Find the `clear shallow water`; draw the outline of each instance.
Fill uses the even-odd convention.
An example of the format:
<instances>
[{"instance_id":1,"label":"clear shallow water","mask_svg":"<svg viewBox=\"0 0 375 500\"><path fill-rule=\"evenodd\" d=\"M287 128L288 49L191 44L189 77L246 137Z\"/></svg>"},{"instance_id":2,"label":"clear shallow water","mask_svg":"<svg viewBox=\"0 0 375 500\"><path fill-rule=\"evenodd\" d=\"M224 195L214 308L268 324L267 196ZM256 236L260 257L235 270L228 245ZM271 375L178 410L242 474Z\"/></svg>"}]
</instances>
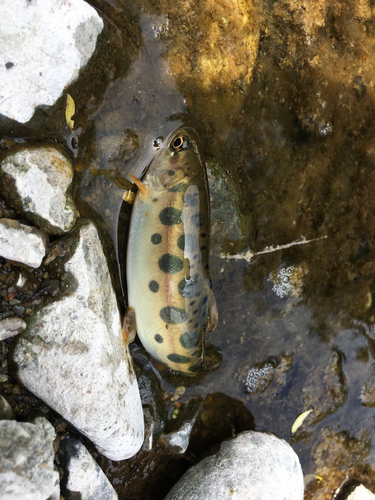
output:
<instances>
[{"instance_id":1,"label":"clear shallow water","mask_svg":"<svg viewBox=\"0 0 375 500\"><path fill-rule=\"evenodd\" d=\"M194 126L200 134L207 158L214 158L238 189L237 211L252 220L252 229L239 228L240 237L225 239L225 226L233 220L231 210L212 193L214 228L224 228L212 245L211 274L220 314L219 327L206 339L223 351L222 367L202 380L183 380L162 371L165 412L170 416L176 405L170 400L176 386L187 386L179 403L205 398L205 409L193 435L187 458L171 457L161 443L124 463L114 464L97 457L122 498L155 498L155 488L161 497L190 464L211 445L248 427L272 432L290 442L300 458L305 476L306 499L331 499L337 488L357 478L373 489L374 450L373 446L375 394L374 355L375 226L374 71L375 28L372 2L308 2L302 7L292 0L257 3L257 11L249 2L248 31L257 30L253 37L238 30L244 15L230 15L232 2L220 4L211 19L204 12L214 7L208 2L179 2L122 3L92 2L106 17L106 26L97 55L70 90L77 106L75 143L64 122L64 98L46 113L40 112L27 127L0 126L4 136L57 140L75 156L77 203L82 214L94 217L105 239L120 302L122 294L116 260L123 260L130 207L122 206L122 192L129 187L128 172L147 164L155 150L154 141L182 123ZM250 261L222 258L221 252L248 250L259 254ZM313 409L294 436L290 429L298 414ZM241 33L248 56L248 68L244 71L240 40L231 38L233 32ZM302 237L313 242L262 254L265 249L301 241ZM255 393L248 392L260 367L266 372ZM212 62L206 80L199 62L211 58ZM293 279L283 280L282 269L293 269ZM164 25L159 37L154 35Z\"/></svg>"}]
</instances>

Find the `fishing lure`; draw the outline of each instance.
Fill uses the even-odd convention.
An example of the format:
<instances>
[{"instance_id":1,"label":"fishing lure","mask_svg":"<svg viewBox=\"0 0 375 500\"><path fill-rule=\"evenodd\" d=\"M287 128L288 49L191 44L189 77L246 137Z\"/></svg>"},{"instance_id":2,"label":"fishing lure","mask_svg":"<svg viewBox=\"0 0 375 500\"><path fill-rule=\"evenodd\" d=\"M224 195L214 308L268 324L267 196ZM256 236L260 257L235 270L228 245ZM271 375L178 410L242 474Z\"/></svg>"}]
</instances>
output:
<instances>
[{"instance_id":1,"label":"fishing lure","mask_svg":"<svg viewBox=\"0 0 375 500\"><path fill-rule=\"evenodd\" d=\"M129 306L126 313L123 326L125 334L131 336L135 328L144 347L152 356L174 370L192 376L205 368L205 333L215 329L218 321L218 314L209 274L209 197L206 170L197 135L191 128L181 128L174 132L155 156L142 181L130 175L138 190L132 211L127 254L127 281Z\"/></svg>"}]
</instances>

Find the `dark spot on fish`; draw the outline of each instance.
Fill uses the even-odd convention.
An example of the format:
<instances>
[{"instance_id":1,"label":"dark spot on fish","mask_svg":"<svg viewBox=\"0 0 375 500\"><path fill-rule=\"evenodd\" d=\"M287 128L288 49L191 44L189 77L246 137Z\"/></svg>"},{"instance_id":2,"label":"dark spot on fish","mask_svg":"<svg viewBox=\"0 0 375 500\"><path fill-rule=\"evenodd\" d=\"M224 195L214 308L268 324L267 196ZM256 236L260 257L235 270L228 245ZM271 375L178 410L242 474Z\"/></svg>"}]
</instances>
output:
<instances>
[{"instance_id":1,"label":"dark spot on fish","mask_svg":"<svg viewBox=\"0 0 375 500\"><path fill-rule=\"evenodd\" d=\"M167 306L160 310L160 316L163 321L168 324L177 324L182 323L187 320L188 316L188 315L184 309L179 308L172 306Z\"/></svg>"},{"instance_id":2,"label":"dark spot on fish","mask_svg":"<svg viewBox=\"0 0 375 500\"><path fill-rule=\"evenodd\" d=\"M7 62L5 65L6 69L9 69L13 67L14 65L15 64L11 62Z\"/></svg>"},{"instance_id":3,"label":"dark spot on fish","mask_svg":"<svg viewBox=\"0 0 375 500\"><path fill-rule=\"evenodd\" d=\"M173 170L169 170L168 173L168 175L173 176L175 175L175 171Z\"/></svg>"},{"instance_id":4,"label":"dark spot on fish","mask_svg":"<svg viewBox=\"0 0 375 500\"><path fill-rule=\"evenodd\" d=\"M202 251L206 250L207 248L207 246L201 246L200 249Z\"/></svg>"},{"instance_id":5,"label":"dark spot on fish","mask_svg":"<svg viewBox=\"0 0 375 500\"><path fill-rule=\"evenodd\" d=\"M197 274L194 274L192 279L195 280L199 277L199 273L195 273Z\"/></svg>"},{"instance_id":6,"label":"dark spot on fish","mask_svg":"<svg viewBox=\"0 0 375 500\"><path fill-rule=\"evenodd\" d=\"M201 233L201 237L203 238L206 237L206 233Z\"/></svg>"},{"instance_id":7,"label":"dark spot on fish","mask_svg":"<svg viewBox=\"0 0 375 500\"><path fill-rule=\"evenodd\" d=\"M162 239L162 236L160 234L156 233L154 233L151 237L151 242L156 245L160 243Z\"/></svg>"},{"instance_id":8,"label":"dark spot on fish","mask_svg":"<svg viewBox=\"0 0 375 500\"><path fill-rule=\"evenodd\" d=\"M197 292L195 295L195 297L199 297L201 294L201 292Z\"/></svg>"},{"instance_id":9,"label":"dark spot on fish","mask_svg":"<svg viewBox=\"0 0 375 500\"><path fill-rule=\"evenodd\" d=\"M192 319L188 321L188 323L192 323L193 320Z\"/></svg>"},{"instance_id":10,"label":"dark spot on fish","mask_svg":"<svg viewBox=\"0 0 375 500\"><path fill-rule=\"evenodd\" d=\"M206 317L207 313L207 311L205 310L203 310L201 315L201 319L204 319Z\"/></svg>"},{"instance_id":11,"label":"dark spot on fish","mask_svg":"<svg viewBox=\"0 0 375 500\"><path fill-rule=\"evenodd\" d=\"M156 202L158 201L158 198L155 198L151 201Z\"/></svg>"},{"instance_id":12,"label":"dark spot on fish","mask_svg":"<svg viewBox=\"0 0 375 500\"><path fill-rule=\"evenodd\" d=\"M190 349L194 347L198 344L199 335L199 331L193 330L191 331L186 332L180 336L179 340L181 345L186 349Z\"/></svg>"},{"instance_id":13,"label":"dark spot on fish","mask_svg":"<svg viewBox=\"0 0 375 500\"><path fill-rule=\"evenodd\" d=\"M209 269L209 265L208 264L203 268L205 269Z\"/></svg>"},{"instance_id":14,"label":"dark spot on fish","mask_svg":"<svg viewBox=\"0 0 375 500\"><path fill-rule=\"evenodd\" d=\"M192 301L192 303L191 301L189 305L192 306L194 305L196 301Z\"/></svg>"},{"instance_id":15,"label":"dark spot on fish","mask_svg":"<svg viewBox=\"0 0 375 500\"><path fill-rule=\"evenodd\" d=\"M198 254L195 254L193 257L193 259L196 259L198 256Z\"/></svg>"},{"instance_id":16,"label":"dark spot on fish","mask_svg":"<svg viewBox=\"0 0 375 500\"><path fill-rule=\"evenodd\" d=\"M159 267L163 272L173 274L178 272L182 270L183 266L183 261L178 257L174 255L170 254L164 254L159 260Z\"/></svg>"},{"instance_id":17,"label":"dark spot on fish","mask_svg":"<svg viewBox=\"0 0 375 500\"><path fill-rule=\"evenodd\" d=\"M197 309L193 311L194 316L198 311L198 309Z\"/></svg>"},{"instance_id":18,"label":"dark spot on fish","mask_svg":"<svg viewBox=\"0 0 375 500\"><path fill-rule=\"evenodd\" d=\"M169 360L175 363L184 364L190 363L191 362L191 358L184 356L176 354L171 354L166 357L169 359Z\"/></svg>"},{"instance_id":19,"label":"dark spot on fish","mask_svg":"<svg viewBox=\"0 0 375 500\"><path fill-rule=\"evenodd\" d=\"M155 293L159 291L159 285L155 280L151 280L148 285L150 290Z\"/></svg>"},{"instance_id":20,"label":"dark spot on fish","mask_svg":"<svg viewBox=\"0 0 375 500\"><path fill-rule=\"evenodd\" d=\"M199 324L200 323L196 323L194 326L194 328L198 328Z\"/></svg>"},{"instance_id":21,"label":"dark spot on fish","mask_svg":"<svg viewBox=\"0 0 375 500\"><path fill-rule=\"evenodd\" d=\"M184 234L180 236L177 241L177 245L180 249L184 251L185 247L185 236Z\"/></svg>"},{"instance_id":22,"label":"dark spot on fish","mask_svg":"<svg viewBox=\"0 0 375 500\"><path fill-rule=\"evenodd\" d=\"M206 304L208 300L208 296L205 296L202 301L202 305L205 305Z\"/></svg>"},{"instance_id":23,"label":"dark spot on fish","mask_svg":"<svg viewBox=\"0 0 375 500\"><path fill-rule=\"evenodd\" d=\"M174 207L166 207L161 212L160 211L159 218L163 225L170 226L174 225L179 224L182 222L181 215L182 215L182 211Z\"/></svg>"},{"instance_id":24,"label":"dark spot on fish","mask_svg":"<svg viewBox=\"0 0 375 500\"><path fill-rule=\"evenodd\" d=\"M164 340L162 336L158 334L157 333L154 337L155 341L158 343L163 343L163 339Z\"/></svg>"},{"instance_id":25,"label":"dark spot on fish","mask_svg":"<svg viewBox=\"0 0 375 500\"><path fill-rule=\"evenodd\" d=\"M192 372L196 372L200 370L201 370L201 365L195 365L190 367L189 366L188 371Z\"/></svg>"}]
</instances>

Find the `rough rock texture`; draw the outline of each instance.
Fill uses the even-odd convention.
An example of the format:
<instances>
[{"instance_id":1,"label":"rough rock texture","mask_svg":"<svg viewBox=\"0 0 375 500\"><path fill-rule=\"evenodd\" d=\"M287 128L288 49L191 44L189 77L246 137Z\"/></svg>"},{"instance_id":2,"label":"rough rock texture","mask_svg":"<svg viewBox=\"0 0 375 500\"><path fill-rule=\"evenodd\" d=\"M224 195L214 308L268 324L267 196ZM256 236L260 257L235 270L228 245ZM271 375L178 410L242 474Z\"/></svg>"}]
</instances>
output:
<instances>
[{"instance_id":1,"label":"rough rock texture","mask_svg":"<svg viewBox=\"0 0 375 500\"><path fill-rule=\"evenodd\" d=\"M49 431L42 426L29 423L22 423L14 421L2 420L0 424L0 498L8 500L59 500L59 473L54 471L53 462L54 457L53 444L54 431L51 425L46 420L46 426L50 427Z\"/></svg>"},{"instance_id":2,"label":"rough rock texture","mask_svg":"<svg viewBox=\"0 0 375 500\"><path fill-rule=\"evenodd\" d=\"M69 194L69 188L73 178L73 169L70 162L60 149L51 145L32 146L12 148L2 159L0 165L0 188L2 193L12 207L25 215L30 221L50 234L59 234L71 230L79 215Z\"/></svg>"},{"instance_id":3,"label":"rough rock texture","mask_svg":"<svg viewBox=\"0 0 375 500\"><path fill-rule=\"evenodd\" d=\"M11 2L0 2L0 44L2 48L0 56L0 113L23 124L32 118L37 105L52 105L61 95L65 87L76 79L81 68L85 66L94 51L97 37L103 27L103 22L95 10L83 0L41 0L29 2L15 0Z\"/></svg>"},{"instance_id":4,"label":"rough rock texture","mask_svg":"<svg viewBox=\"0 0 375 500\"><path fill-rule=\"evenodd\" d=\"M40 266L45 255L48 244L48 236L43 232L33 227L22 224L17 221L9 219L0 219L0 255L9 260L22 263L30 267L37 268Z\"/></svg>"},{"instance_id":5,"label":"rough rock texture","mask_svg":"<svg viewBox=\"0 0 375 500\"><path fill-rule=\"evenodd\" d=\"M13 317L11 318L7 318L0 321L0 341L13 336L23 331L26 327L26 323L21 318L17 317Z\"/></svg>"},{"instance_id":6,"label":"rough rock texture","mask_svg":"<svg viewBox=\"0 0 375 500\"><path fill-rule=\"evenodd\" d=\"M62 479L62 493L67 499L74 492L82 494L82 499L91 500L99 499L102 500L117 500L118 496L113 487L103 472L83 444L78 440L74 438L63 439L60 445L58 453L59 462L64 471Z\"/></svg>"},{"instance_id":7,"label":"rough rock texture","mask_svg":"<svg viewBox=\"0 0 375 500\"><path fill-rule=\"evenodd\" d=\"M188 470L185 474L176 484L165 498L165 500L177 500L189 498L189 500L205 500L210 497L219 500L231 498L270 500L285 500L303 500L303 477L301 467L297 456L290 446L284 441L272 435L251 431L247 431L240 434L234 439L222 443L219 452L206 458Z\"/></svg>"},{"instance_id":8,"label":"rough rock texture","mask_svg":"<svg viewBox=\"0 0 375 500\"><path fill-rule=\"evenodd\" d=\"M75 231L65 240L71 249L64 262L65 277L61 286L65 292L60 292L58 300L44 307L33 316L26 329L17 339L13 359L18 366L17 376L26 387L69 421L92 441L103 455L114 460L126 459L135 454L142 445L144 429L142 408L137 383L130 356L123 341L119 313L106 261L96 228L93 224L80 221Z\"/></svg>"}]
</instances>

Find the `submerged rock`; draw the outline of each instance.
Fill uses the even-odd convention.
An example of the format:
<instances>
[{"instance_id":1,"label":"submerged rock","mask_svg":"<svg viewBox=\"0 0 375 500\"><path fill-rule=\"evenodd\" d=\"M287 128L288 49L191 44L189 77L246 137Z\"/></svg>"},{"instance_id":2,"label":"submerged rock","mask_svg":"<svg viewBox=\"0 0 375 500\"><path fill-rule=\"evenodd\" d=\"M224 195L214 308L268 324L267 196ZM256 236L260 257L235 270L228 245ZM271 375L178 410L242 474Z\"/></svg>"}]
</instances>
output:
<instances>
[{"instance_id":1,"label":"submerged rock","mask_svg":"<svg viewBox=\"0 0 375 500\"><path fill-rule=\"evenodd\" d=\"M0 340L3 340L7 338L11 337L20 333L26 328L26 323L21 318L17 317L13 317L11 318L7 318L0 321Z\"/></svg>"},{"instance_id":2,"label":"submerged rock","mask_svg":"<svg viewBox=\"0 0 375 500\"><path fill-rule=\"evenodd\" d=\"M96 40L103 27L103 23L95 9L82 0L71 0L67 2L60 0L38 0L38 2L25 2L21 0L11 2L2 2L0 8L0 43L2 50L0 69L0 113L23 124L30 120L37 106L54 104L66 87L78 77L80 69L84 67L95 50Z\"/></svg>"},{"instance_id":3,"label":"submerged rock","mask_svg":"<svg viewBox=\"0 0 375 500\"><path fill-rule=\"evenodd\" d=\"M64 239L71 248L63 263L64 275L58 299L53 300L32 316L26 329L17 339L13 354L17 377L32 392L61 415L92 441L103 455L114 460L123 460L135 454L142 445L144 428L142 409L137 382L133 369L131 359L122 337L120 317L106 261L97 231L93 224L81 221L74 232Z\"/></svg>"},{"instance_id":4,"label":"submerged rock","mask_svg":"<svg viewBox=\"0 0 375 500\"><path fill-rule=\"evenodd\" d=\"M62 493L67 499L74 495L80 494L82 499L92 500L96 499L105 500L117 500L118 496L113 487L103 472L83 444L78 440L74 438L68 438L61 441L58 453L59 462L64 471L61 481Z\"/></svg>"},{"instance_id":5,"label":"submerged rock","mask_svg":"<svg viewBox=\"0 0 375 500\"><path fill-rule=\"evenodd\" d=\"M9 219L0 219L0 255L9 260L22 263L30 267L36 268L40 266L48 248L48 236L43 232L33 227L22 224L17 221Z\"/></svg>"},{"instance_id":6,"label":"submerged rock","mask_svg":"<svg viewBox=\"0 0 375 500\"><path fill-rule=\"evenodd\" d=\"M0 498L10 500L58 500L60 497L58 472L54 470L53 462L54 458L53 441L55 433L53 428L49 422L43 419L45 423L41 425L39 421L36 425L29 423L4 420L0 421Z\"/></svg>"},{"instance_id":7,"label":"submerged rock","mask_svg":"<svg viewBox=\"0 0 375 500\"><path fill-rule=\"evenodd\" d=\"M15 412L14 411L11 406L8 402L4 397L0 395L0 420L12 420L16 418Z\"/></svg>"},{"instance_id":8,"label":"submerged rock","mask_svg":"<svg viewBox=\"0 0 375 500\"><path fill-rule=\"evenodd\" d=\"M197 500L211 498L226 500L232 496L246 500L255 498L281 500L287 499L292 500L303 500L303 474L297 455L286 442L272 435L250 431L239 434L236 438L222 443L219 452L204 459L196 465L190 468L176 484L165 498L165 500L180 500L187 498Z\"/></svg>"},{"instance_id":9,"label":"submerged rock","mask_svg":"<svg viewBox=\"0 0 375 500\"><path fill-rule=\"evenodd\" d=\"M0 189L10 205L19 212L24 214L30 221L50 234L61 234L72 229L79 214L76 209L69 193L74 171L70 162L60 149L52 145L36 146L29 145L10 149L2 158L0 165Z\"/></svg>"}]
</instances>

